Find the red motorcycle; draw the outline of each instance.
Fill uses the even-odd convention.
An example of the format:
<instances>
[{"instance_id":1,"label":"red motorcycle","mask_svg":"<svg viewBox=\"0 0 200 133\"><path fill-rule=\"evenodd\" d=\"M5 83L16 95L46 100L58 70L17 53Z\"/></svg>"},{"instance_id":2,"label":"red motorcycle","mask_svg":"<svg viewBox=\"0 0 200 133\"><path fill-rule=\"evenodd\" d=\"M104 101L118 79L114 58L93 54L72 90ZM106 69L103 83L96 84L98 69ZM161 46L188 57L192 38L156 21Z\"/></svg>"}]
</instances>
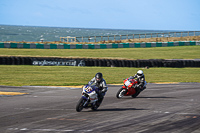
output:
<instances>
[{"instance_id":1,"label":"red motorcycle","mask_svg":"<svg viewBox=\"0 0 200 133\"><path fill-rule=\"evenodd\" d=\"M116 95L116 97L120 99L121 98L124 96L133 96L131 97L136 98L140 93L140 91L136 91L135 87L133 86L138 83L137 82L136 80L131 78L128 78L123 81L124 82L124 86L123 84L122 88L120 88ZM145 84L146 86L146 83Z\"/></svg>"}]
</instances>

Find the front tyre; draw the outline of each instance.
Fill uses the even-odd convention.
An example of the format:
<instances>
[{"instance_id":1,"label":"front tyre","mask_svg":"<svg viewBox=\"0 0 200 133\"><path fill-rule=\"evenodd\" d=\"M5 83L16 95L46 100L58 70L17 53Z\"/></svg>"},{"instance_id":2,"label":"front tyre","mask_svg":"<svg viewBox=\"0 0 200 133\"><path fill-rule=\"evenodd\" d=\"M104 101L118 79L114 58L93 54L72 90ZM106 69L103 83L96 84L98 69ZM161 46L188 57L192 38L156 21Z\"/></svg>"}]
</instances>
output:
<instances>
[{"instance_id":1,"label":"front tyre","mask_svg":"<svg viewBox=\"0 0 200 133\"><path fill-rule=\"evenodd\" d=\"M116 95L117 99L118 97L119 99L123 97L125 92L126 92L126 90L122 88L120 88Z\"/></svg>"},{"instance_id":2,"label":"front tyre","mask_svg":"<svg viewBox=\"0 0 200 133\"><path fill-rule=\"evenodd\" d=\"M83 107L84 104L86 100L82 97L81 98L78 102L76 106L76 111L78 112L82 111Z\"/></svg>"}]
</instances>

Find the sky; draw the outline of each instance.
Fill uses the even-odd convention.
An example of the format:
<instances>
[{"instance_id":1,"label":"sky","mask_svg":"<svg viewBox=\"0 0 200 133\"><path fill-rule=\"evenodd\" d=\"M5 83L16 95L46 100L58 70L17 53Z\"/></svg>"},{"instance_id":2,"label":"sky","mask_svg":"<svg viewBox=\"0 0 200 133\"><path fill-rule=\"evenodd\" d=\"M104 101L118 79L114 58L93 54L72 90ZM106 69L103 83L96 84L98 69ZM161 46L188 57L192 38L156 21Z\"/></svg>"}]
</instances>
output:
<instances>
[{"instance_id":1,"label":"sky","mask_svg":"<svg viewBox=\"0 0 200 133\"><path fill-rule=\"evenodd\" d=\"M0 24L7 25L14 25L37 26L60 27L87 28L94 28L117 29L129 29L152 30L175 30L196 31L200 31L200 0L0 0Z\"/></svg>"}]
</instances>

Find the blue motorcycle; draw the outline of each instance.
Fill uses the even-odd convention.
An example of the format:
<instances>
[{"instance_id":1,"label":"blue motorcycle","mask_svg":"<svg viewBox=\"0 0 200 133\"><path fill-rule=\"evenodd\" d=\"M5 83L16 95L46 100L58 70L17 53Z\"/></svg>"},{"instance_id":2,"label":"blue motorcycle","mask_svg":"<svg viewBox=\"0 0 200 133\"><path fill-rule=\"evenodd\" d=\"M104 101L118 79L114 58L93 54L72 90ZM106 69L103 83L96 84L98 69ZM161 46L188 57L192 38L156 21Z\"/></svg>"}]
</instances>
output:
<instances>
[{"instance_id":1,"label":"blue motorcycle","mask_svg":"<svg viewBox=\"0 0 200 133\"><path fill-rule=\"evenodd\" d=\"M76 106L76 111L78 112L82 111L83 108L90 108L94 111L97 110L97 109L100 105L101 102L99 102L97 91L98 93L99 89L94 85L87 85L83 86L82 96L78 102Z\"/></svg>"}]
</instances>

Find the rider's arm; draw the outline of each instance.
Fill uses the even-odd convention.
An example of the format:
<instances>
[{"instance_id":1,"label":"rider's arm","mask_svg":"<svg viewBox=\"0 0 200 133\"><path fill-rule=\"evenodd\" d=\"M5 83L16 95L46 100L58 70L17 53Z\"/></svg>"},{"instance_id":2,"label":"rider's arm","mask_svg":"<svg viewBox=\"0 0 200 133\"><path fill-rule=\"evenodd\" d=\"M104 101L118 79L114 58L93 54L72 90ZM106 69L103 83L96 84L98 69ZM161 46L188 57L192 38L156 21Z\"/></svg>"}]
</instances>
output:
<instances>
[{"instance_id":1,"label":"rider's arm","mask_svg":"<svg viewBox=\"0 0 200 133\"><path fill-rule=\"evenodd\" d=\"M140 82L139 86L144 86L145 82L145 78L141 78L141 82Z\"/></svg>"},{"instance_id":2,"label":"rider's arm","mask_svg":"<svg viewBox=\"0 0 200 133\"><path fill-rule=\"evenodd\" d=\"M108 88L105 80L103 80L102 85L103 87L102 92L107 92Z\"/></svg>"},{"instance_id":3,"label":"rider's arm","mask_svg":"<svg viewBox=\"0 0 200 133\"><path fill-rule=\"evenodd\" d=\"M95 81L95 77L91 79L92 80L88 82L88 85L90 85L94 83Z\"/></svg>"},{"instance_id":4,"label":"rider's arm","mask_svg":"<svg viewBox=\"0 0 200 133\"><path fill-rule=\"evenodd\" d=\"M137 74L136 74L133 76L128 77L131 79L135 79L137 76Z\"/></svg>"}]
</instances>

